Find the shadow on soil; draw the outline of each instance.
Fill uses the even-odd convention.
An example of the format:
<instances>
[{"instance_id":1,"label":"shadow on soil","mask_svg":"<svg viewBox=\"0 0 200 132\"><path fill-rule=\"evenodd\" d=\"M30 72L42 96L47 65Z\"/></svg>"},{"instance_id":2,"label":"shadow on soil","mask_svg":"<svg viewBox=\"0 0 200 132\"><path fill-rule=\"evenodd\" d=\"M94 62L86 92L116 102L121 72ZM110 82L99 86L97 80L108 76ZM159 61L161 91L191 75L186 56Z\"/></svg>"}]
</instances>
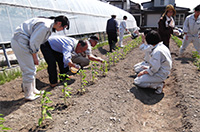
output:
<instances>
[{"instance_id":1,"label":"shadow on soil","mask_svg":"<svg viewBox=\"0 0 200 132\"><path fill-rule=\"evenodd\" d=\"M146 89L135 87L134 87L130 89L130 92L134 94L135 98L139 100L143 103L149 105L153 105L161 101L164 96L164 92L163 94L155 94L155 90L153 89L148 88Z\"/></svg>"}]
</instances>

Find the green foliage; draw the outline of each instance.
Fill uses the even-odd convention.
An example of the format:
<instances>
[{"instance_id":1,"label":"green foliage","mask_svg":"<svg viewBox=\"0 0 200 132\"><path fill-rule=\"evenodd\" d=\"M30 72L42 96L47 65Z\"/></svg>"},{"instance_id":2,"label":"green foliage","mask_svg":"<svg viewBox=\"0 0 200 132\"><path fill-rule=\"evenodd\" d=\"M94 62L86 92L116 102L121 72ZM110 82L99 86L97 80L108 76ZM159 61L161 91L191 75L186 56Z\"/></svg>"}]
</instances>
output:
<instances>
[{"instance_id":1,"label":"green foliage","mask_svg":"<svg viewBox=\"0 0 200 132\"><path fill-rule=\"evenodd\" d=\"M182 41L176 36L172 36L172 38L178 46L179 47L181 47L182 43Z\"/></svg>"},{"instance_id":2,"label":"green foliage","mask_svg":"<svg viewBox=\"0 0 200 132\"><path fill-rule=\"evenodd\" d=\"M12 130L12 129L4 126L3 124L5 121L6 120L2 117L1 116L3 116L3 114L0 114L0 129L1 132L7 132L7 130Z\"/></svg>"},{"instance_id":3,"label":"green foliage","mask_svg":"<svg viewBox=\"0 0 200 132\"><path fill-rule=\"evenodd\" d=\"M48 66L46 62L42 62L42 60L39 65L37 67L37 71L40 71L44 69L47 69Z\"/></svg>"},{"instance_id":4,"label":"green foliage","mask_svg":"<svg viewBox=\"0 0 200 132\"><path fill-rule=\"evenodd\" d=\"M94 62L92 62L91 70L92 72L92 82L96 82L94 81L98 78L95 77L98 75L97 69L98 71L97 64Z\"/></svg>"},{"instance_id":5,"label":"green foliage","mask_svg":"<svg viewBox=\"0 0 200 132\"><path fill-rule=\"evenodd\" d=\"M38 121L38 123L39 127L40 127L45 119L51 119L52 121L52 117L49 111L54 110L54 108L50 106L48 106L48 104L54 102L52 101L51 101L49 97L47 95L52 93L44 91L44 93L42 95L41 102L40 100L41 108L41 116Z\"/></svg>"},{"instance_id":6,"label":"green foliage","mask_svg":"<svg viewBox=\"0 0 200 132\"><path fill-rule=\"evenodd\" d=\"M102 47L109 44L108 43L107 41L99 43L94 47L93 46L92 50L99 49L97 48Z\"/></svg>"},{"instance_id":7,"label":"green foliage","mask_svg":"<svg viewBox=\"0 0 200 132\"><path fill-rule=\"evenodd\" d=\"M194 59L194 65L197 66L198 70L200 70L200 56L197 51L194 52L193 50L193 55L192 55Z\"/></svg>"},{"instance_id":8,"label":"green foliage","mask_svg":"<svg viewBox=\"0 0 200 132\"><path fill-rule=\"evenodd\" d=\"M14 70L3 71L1 74L0 72L0 85L2 85L7 82L11 82L10 81L15 79L16 78L20 76L21 78L22 75L20 70L18 69Z\"/></svg>"},{"instance_id":9,"label":"green foliage","mask_svg":"<svg viewBox=\"0 0 200 132\"><path fill-rule=\"evenodd\" d=\"M70 92L72 91L68 91L72 89L73 88L68 87L68 86L67 82L64 82L64 85L62 89L63 97L65 106L67 103L67 98L70 98L72 93ZM59 80L63 81L66 80L70 80L68 75L66 74L59 74Z\"/></svg>"},{"instance_id":10,"label":"green foliage","mask_svg":"<svg viewBox=\"0 0 200 132\"><path fill-rule=\"evenodd\" d=\"M85 78L86 78L86 75L85 70L80 69L78 73L80 75L80 79L81 85L80 89L78 89L78 90L80 94L84 94L86 90L85 91L85 87L87 84L88 83Z\"/></svg>"},{"instance_id":11,"label":"green foliage","mask_svg":"<svg viewBox=\"0 0 200 132\"><path fill-rule=\"evenodd\" d=\"M106 76L106 75L108 71L108 65L106 61L104 61L103 64L102 63L100 69L102 73L102 76Z\"/></svg>"}]
</instances>

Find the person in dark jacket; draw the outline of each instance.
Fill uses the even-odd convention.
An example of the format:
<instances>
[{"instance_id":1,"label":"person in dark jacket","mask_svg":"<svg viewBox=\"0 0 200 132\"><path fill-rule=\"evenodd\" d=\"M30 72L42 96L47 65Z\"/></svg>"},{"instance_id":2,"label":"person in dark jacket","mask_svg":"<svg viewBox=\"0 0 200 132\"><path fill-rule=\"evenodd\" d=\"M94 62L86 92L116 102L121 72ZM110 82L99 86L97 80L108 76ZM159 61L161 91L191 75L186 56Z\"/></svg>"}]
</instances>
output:
<instances>
[{"instance_id":1,"label":"person in dark jacket","mask_svg":"<svg viewBox=\"0 0 200 132\"><path fill-rule=\"evenodd\" d=\"M116 20L115 21L116 15L111 15L111 20L110 18L107 22L106 32L108 36L108 40L110 48L110 51L111 53L114 48L115 50L115 45L117 42L117 38L118 24Z\"/></svg>"},{"instance_id":2,"label":"person in dark jacket","mask_svg":"<svg viewBox=\"0 0 200 132\"><path fill-rule=\"evenodd\" d=\"M158 23L158 31L165 46L166 45L169 49L169 42L171 35L172 33L173 35L173 28L175 27L175 23L173 17L171 16L175 16L176 12L176 11L173 6L174 5L169 4L171 5L167 5L166 8L165 12L163 14Z\"/></svg>"}]
</instances>

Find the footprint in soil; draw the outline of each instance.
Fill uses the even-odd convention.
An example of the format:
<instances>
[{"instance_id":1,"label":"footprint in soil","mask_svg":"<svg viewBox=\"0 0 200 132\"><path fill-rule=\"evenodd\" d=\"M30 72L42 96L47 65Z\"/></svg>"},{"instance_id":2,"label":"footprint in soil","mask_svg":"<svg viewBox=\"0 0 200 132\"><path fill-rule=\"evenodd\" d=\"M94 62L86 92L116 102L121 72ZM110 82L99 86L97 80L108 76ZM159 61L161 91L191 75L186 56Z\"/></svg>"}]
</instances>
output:
<instances>
[{"instance_id":1,"label":"footprint in soil","mask_svg":"<svg viewBox=\"0 0 200 132\"><path fill-rule=\"evenodd\" d=\"M59 104L55 104L57 105L55 106L53 111L61 111L66 109L67 107L68 109L68 105L66 105L63 103Z\"/></svg>"}]
</instances>

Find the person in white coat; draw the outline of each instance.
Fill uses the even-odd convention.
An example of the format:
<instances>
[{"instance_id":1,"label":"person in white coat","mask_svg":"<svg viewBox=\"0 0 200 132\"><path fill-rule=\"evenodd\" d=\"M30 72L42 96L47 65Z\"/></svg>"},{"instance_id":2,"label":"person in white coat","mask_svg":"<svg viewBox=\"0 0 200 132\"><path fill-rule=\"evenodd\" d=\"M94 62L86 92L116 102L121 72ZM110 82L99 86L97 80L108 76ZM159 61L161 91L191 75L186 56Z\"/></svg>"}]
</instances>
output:
<instances>
[{"instance_id":1,"label":"person in white coat","mask_svg":"<svg viewBox=\"0 0 200 132\"><path fill-rule=\"evenodd\" d=\"M35 65L38 65L39 63L37 56L37 52L39 51L40 47L41 44L47 41L52 32L59 31L60 31L66 28L69 29L69 21L67 17L65 16L56 16L58 17L53 17L45 18L47 17L32 18L24 22L19 26L15 29L14 35L11 41L11 45L14 52L17 58L17 60L21 69L22 73L23 84L23 88L25 95L25 99L28 100L34 100L40 96L35 94L40 94L40 91L36 89L35 83L36 67Z\"/></svg>"},{"instance_id":2,"label":"person in white coat","mask_svg":"<svg viewBox=\"0 0 200 132\"><path fill-rule=\"evenodd\" d=\"M127 31L129 30L125 27L127 27L126 24L127 16L124 16L123 19L124 20L120 23L119 28L119 47L124 47L123 42L123 40L124 32Z\"/></svg>"},{"instance_id":3,"label":"person in white coat","mask_svg":"<svg viewBox=\"0 0 200 132\"><path fill-rule=\"evenodd\" d=\"M194 8L194 13L186 17L183 27L184 37L182 44L182 46L180 48L180 55L182 58L183 53L188 46L191 42L193 43L194 47L200 55L200 5L199 5Z\"/></svg>"},{"instance_id":4,"label":"person in white coat","mask_svg":"<svg viewBox=\"0 0 200 132\"><path fill-rule=\"evenodd\" d=\"M161 41L160 34L159 36L158 32L152 30L152 31L149 32L146 37L146 40L148 44L153 45L153 47L150 60L149 61L149 68L146 69L140 72L134 80L134 84L142 88L149 88L156 89L156 91L154 91L158 94L161 94L164 86L164 81L166 80L170 73L170 71L172 67L172 60L171 55L169 50Z\"/></svg>"}]
</instances>

